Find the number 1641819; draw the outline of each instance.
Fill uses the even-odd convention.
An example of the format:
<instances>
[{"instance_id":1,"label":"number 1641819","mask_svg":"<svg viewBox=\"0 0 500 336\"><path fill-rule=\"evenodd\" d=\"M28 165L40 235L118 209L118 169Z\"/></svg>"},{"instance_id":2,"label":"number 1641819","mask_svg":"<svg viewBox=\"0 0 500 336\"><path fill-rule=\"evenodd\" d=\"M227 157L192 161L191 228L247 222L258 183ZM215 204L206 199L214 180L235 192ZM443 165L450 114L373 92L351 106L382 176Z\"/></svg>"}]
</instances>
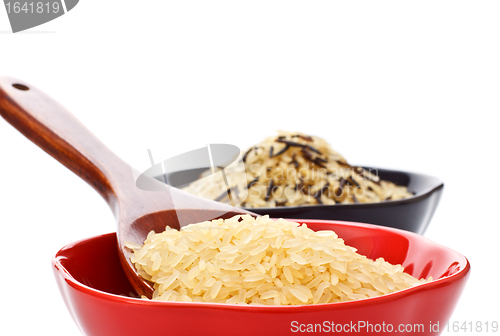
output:
<instances>
[{"instance_id":1,"label":"number 1641819","mask_svg":"<svg viewBox=\"0 0 500 336\"><path fill-rule=\"evenodd\" d=\"M6 2L5 4L8 14L14 13L19 14L19 13L34 14L39 13L37 14L48 13L57 13L61 10L59 2L26 2Z\"/></svg>"}]
</instances>

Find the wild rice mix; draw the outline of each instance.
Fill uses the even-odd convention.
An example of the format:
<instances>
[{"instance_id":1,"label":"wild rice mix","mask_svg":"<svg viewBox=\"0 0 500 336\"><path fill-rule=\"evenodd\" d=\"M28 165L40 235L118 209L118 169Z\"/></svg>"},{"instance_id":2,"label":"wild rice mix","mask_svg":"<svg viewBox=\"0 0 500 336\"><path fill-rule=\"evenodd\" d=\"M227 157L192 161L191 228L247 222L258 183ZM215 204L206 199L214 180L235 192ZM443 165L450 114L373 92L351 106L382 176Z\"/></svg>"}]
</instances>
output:
<instances>
[{"instance_id":1,"label":"wild rice mix","mask_svg":"<svg viewBox=\"0 0 500 336\"><path fill-rule=\"evenodd\" d=\"M207 177L200 179L183 189L187 192L213 200L251 208L252 207L302 206L308 205L329 204L372 203L406 198L412 196L406 187L398 186L391 182L382 180L377 176L377 172L350 165L339 153L335 152L325 140L315 136L308 136L300 133L278 132L278 136L270 137L242 153L240 163L229 166L225 171L227 177L220 173L211 175L209 170L200 177ZM225 184L229 180L229 185Z\"/></svg>"},{"instance_id":2,"label":"wild rice mix","mask_svg":"<svg viewBox=\"0 0 500 336\"><path fill-rule=\"evenodd\" d=\"M161 233L150 233L142 246L129 242L125 245L134 251L131 259L141 276L154 283L153 300L261 305L297 305L329 303L370 298L415 286L431 280L419 280L404 272L402 265L392 265L380 258L374 261L355 252L355 248L347 246L333 231L314 231L303 225L281 219L274 221L267 216L255 218L245 215L224 220L220 219L186 226L179 231L168 227Z\"/></svg>"}]
</instances>

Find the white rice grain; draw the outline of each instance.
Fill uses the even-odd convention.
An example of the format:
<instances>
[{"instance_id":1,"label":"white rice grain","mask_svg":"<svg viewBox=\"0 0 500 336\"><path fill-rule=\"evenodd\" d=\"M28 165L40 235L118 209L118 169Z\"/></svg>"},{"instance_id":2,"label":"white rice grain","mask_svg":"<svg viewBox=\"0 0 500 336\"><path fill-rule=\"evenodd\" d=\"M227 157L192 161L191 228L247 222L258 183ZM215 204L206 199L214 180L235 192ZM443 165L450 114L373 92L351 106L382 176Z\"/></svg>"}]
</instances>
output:
<instances>
[{"instance_id":1,"label":"white rice grain","mask_svg":"<svg viewBox=\"0 0 500 336\"><path fill-rule=\"evenodd\" d=\"M275 221L266 216L255 218L245 215L227 219L188 225L179 231L167 227L164 233L150 233L142 246L127 242L126 246L134 251L131 258L140 275L154 283L153 299L163 301L204 302L257 305L288 305L321 304L370 298L418 285L431 280L419 280L406 273L401 265L392 265L380 258L374 261L356 253L354 248L347 246L332 230L315 232L303 225L281 219Z\"/></svg>"}]
</instances>

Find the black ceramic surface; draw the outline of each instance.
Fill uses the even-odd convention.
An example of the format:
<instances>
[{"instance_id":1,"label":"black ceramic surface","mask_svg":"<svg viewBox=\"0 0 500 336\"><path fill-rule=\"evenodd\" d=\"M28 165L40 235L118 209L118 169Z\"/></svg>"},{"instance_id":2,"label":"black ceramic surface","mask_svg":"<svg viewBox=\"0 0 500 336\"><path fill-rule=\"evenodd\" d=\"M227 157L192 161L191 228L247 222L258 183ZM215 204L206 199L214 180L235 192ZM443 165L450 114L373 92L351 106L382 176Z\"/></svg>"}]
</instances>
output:
<instances>
[{"instance_id":1,"label":"black ceramic surface","mask_svg":"<svg viewBox=\"0 0 500 336\"><path fill-rule=\"evenodd\" d=\"M444 185L439 179L422 174L366 167L365 169L378 172L380 178L408 188L415 196L406 199L365 204L344 204L300 206L286 206L271 208L245 208L251 211L263 215L268 215L273 218L306 219L317 219L338 220L367 223L380 225L407 230L420 234L424 233L438 205ZM184 186L198 179L200 174L208 168L199 168L189 170L173 172L166 176L166 180L170 185L178 187ZM164 177L156 177L164 182Z\"/></svg>"}]
</instances>

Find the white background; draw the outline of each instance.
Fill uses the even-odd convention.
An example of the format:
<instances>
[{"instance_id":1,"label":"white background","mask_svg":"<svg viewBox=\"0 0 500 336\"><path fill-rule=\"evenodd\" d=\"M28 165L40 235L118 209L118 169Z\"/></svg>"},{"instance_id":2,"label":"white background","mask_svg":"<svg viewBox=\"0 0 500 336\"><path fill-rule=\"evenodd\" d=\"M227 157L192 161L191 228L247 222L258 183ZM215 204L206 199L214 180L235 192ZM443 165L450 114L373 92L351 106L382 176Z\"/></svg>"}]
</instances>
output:
<instances>
[{"instance_id":1,"label":"white background","mask_svg":"<svg viewBox=\"0 0 500 336\"><path fill-rule=\"evenodd\" d=\"M467 2L461 1L356 1L343 4L319 1L109 1L82 0L71 12L54 21L22 33L11 34L5 10L0 6L0 74L18 77L43 89L66 106L113 151L141 171L149 167L148 147L158 161L210 143L232 143L245 148L280 129L303 132L325 137L349 162L426 173L441 178L445 183L444 196L425 236L466 255L472 264L471 277L451 321L500 321L498 290L490 288L500 277L498 269L499 202L498 115L500 111L500 3L496 1ZM0 335L80 335L60 297L49 261L58 249L74 240L114 231L114 220L108 207L95 191L0 119L0 202L2 250Z\"/></svg>"}]
</instances>

